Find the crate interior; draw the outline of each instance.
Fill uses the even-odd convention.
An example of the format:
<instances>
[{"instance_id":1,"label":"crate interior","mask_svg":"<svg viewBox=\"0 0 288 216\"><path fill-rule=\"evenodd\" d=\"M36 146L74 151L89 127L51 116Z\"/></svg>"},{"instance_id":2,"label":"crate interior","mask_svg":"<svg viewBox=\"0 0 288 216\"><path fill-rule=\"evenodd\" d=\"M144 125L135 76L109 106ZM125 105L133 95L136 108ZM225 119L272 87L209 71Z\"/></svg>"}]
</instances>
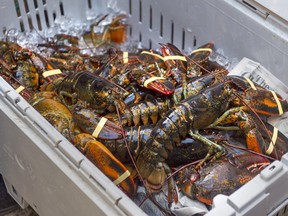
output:
<instances>
[{"instance_id":1,"label":"crate interior","mask_svg":"<svg viewBox=\"0 0 288 216\"><path fill-rule=\"evenodd\" d=\"M273 26L273 24L255 13L254 11L237 1L207 0L184 0L180 1L166 0L120 0L108 2L110 6L126 12L129 16L129 36L136 40L138 40L146 47L156 49L159 47L159 43L165 43L169 42L174 44L182 50L189 51L208 42L214 42L216 47L223 50L227 57L236 58L240 61L244 56L260 63L286 84L288 81L286 69L288 66L288 38L286 30L280 29ZM85 21L88 12L102 13L100 11L107 7L107 1L101 0L87 0L83 1L73 0L3 0L0 4L0 37L7 29L16 28L25 31L35 28L40 31L44 29L52 26L55 19L60 16L64 16L76 18Z\"/></svg>"}]
</instances>

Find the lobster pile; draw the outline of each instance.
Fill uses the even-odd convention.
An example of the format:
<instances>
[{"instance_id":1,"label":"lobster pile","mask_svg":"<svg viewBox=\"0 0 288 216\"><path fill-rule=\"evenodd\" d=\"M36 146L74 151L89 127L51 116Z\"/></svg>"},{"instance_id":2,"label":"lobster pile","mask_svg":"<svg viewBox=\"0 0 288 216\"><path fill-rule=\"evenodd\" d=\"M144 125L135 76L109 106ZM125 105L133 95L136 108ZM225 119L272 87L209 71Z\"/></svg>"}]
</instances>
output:
<instances>
[{"instance_id":1,"label":"lobster pile","mask_svg":"<svg viewBox=\"0 0 288 216\"><path fill-rule=\"evenodd\" d=\"M90 41L94 45L108 43L103 54L88 55L81 53L77 43L78 37L66 35L57 35L51 43L39 44L44 53L37 53L10 41L0 41L0 75L62 134L118 186L132 198L135 194L137 184L143 184L152 200L154 194L160 192L167 182L169 190L168 202L177 202L177 193L175 184L186 195L210 206L217 194L229 195L251 179L273 160L281 158L288 150L288 139L266 121L269 116L279 116L288 111L288 101L280 97L277 93L265 89L248 79L238 76L231 76L226 68L208 58L214 51L214 44L208 43L196 49L190 54L185 54L172 44L160 44L160 51L143 49L133 52L122 51L117 44L124 42L125 37L124 24L119 21L124 17L120 16L114 19L105 32L105 37L89 33L81 37L88 39L91 35ZM63 46L63 37L67 43Z\"/></svg>"}]
</instances>

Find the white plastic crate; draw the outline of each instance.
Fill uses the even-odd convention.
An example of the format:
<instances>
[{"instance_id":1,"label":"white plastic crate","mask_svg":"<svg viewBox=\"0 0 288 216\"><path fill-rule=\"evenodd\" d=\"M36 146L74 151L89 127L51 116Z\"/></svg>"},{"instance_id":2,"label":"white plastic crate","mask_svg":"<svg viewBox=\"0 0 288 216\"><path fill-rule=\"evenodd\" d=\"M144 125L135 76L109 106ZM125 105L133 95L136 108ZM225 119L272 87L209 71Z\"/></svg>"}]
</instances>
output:
<instances>
[{"instance_id":1,"label":"white plastic crate","mask_svg":"<svg viewBox=\"0 0 288 216\"><path fill-rule=\"evenodd\" d=\"M23 208L29 204L41 215L143 215L143 212L60 134L2 79L0 79L0 138L0 171L5 177L5 181L10 193ZM158 43L172 42L181 49L189 50L211 41L215 42L216 48L222 48L227 56L240 59L247 57L261 64L286 84L288 83L287 71L288 65L288 26L283 11L279 15L275 7L269 8L259 0L200 0L119 0L109 2L110 6L116 4L118 8L126 12L129 16L130 27L129 32L131 37L142 42L145 47L158 48ZM215 206L207 215L287 215L286 207L288 198L288 155L286 154L281 160L273 163L254 179L229 197L219 196L215 198ZM63 15L85 21L87 12L92 11L98 12L107 7L107 0L0 0L0 36L8 29L15 28L23 30L29 30L33 27L39 30L52 26L56 17ZM15 9L15 4L19 4L19 8ZM274 2L283 2L279 0Z\"/></svg>"}]
</instances>

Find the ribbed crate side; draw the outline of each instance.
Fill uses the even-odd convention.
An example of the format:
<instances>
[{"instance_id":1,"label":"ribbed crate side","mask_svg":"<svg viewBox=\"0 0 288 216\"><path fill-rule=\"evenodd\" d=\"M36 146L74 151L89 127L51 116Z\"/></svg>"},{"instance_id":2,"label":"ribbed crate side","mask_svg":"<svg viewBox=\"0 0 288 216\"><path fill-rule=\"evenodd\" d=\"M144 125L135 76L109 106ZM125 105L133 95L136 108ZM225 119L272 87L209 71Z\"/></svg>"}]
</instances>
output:
<instances>
[{"instance_id":1,"label":"ribbed crate side","mask_svg":"<svg viewBox=\"0 0 288 216\"><path fill-rule=\"evenodd\" d=\"M0 169L1 174L13 185L15 193L20 196L32 206L39 215L91 215L95 212L100 215L125 215L116 205L116 201L121 199L122 194L120 192L113 197L102 187L97 186L88 176L82 174L69 158L65 157L60 150L49 145L47 140L43 140L39 135L40 131L36 128L26 124L19 115L16 110L5 104L3 98L0 102L1 107L0 112L1 128L0 132L1 140L0 147L1 149L0 154L1 158ZM112 189L119 190L113 185L107 185L108 179L102 181L97 174L95 179L104 182L104 185ZM91 174L95 168L94 166L90 170Z\"/></svg>"},{"instance_id":2,"label":"ribbed crate side","mask_svg":"<svg viewBox=\"0 0 288 216\"><path fill-rule=\"evenodd\" d=\"M161 1L143 0L130 0L128 9L123 7L129 13L131 28L131 37L136 40L140 40L145 47L150 48L159 48L159 43L173 43L178 47L187 51L191 50L208 42L214 42L217 49L222 49L227 56L231 58L236 58L240 61L244 56L260 63L284 82L288 82L286 71L288 59L288 35L281 30L267 22L260 16L237 1L208 0L200 1L183 0L176 3L172 0ZM122 8L121 3L123 1L118 1L119 8Z\"/></svg>"}]
</instances>

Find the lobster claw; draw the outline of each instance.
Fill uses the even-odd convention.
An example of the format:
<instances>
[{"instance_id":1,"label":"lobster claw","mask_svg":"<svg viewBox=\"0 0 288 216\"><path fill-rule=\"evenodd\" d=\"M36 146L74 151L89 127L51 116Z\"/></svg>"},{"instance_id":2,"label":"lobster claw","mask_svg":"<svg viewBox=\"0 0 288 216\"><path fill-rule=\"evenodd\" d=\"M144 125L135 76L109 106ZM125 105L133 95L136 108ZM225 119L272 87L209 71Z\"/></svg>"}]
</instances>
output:
<instances>
[{"instance_id":1,"label":"lobster claw","mask_svg":"<svg viewBox=\"0 0 288 216\"><path fill-rule=\"evenodd\" d=\"M119 185L129 196L133 196L136 192L136 188L134 182L134 181L127 168L99 141L95 140L95 138L88 134L83 133L76 136L74 140L74 145L83 152L83 154L109 178L115 185Z\"/></svg>"},{"instance_id":2,"label":"lobster claw","mask_svg":"<svg viewBox=\"0 0 288 216\"><path fill-rule=\"evenodd\" d=\"M80 108L82 109L75 109L73 112L73 117L74 123L82 129L85 133L89 133L90 134L96 138L105 139L109 139L114 140L123 138L123 135L122 128L118 125L110 121L106 118L102 117L98 114L92 109L84 108ZM126 134L124 130L124 134L126 137Z\"/></svg>"},{"instance_id":3,"label":"lobster claw","mask_svg":"<svg viewBox=\"0 0 288 216\"><path fill-rule=\"evenodd\" d=\"M132 79L133 79L142 87L144 87L166 95L169 95L173 93L175 89L175 87L173 83L163 77L160 77L154 76L147 72L141 70L135 69L133 70L132 70L130 74Z\"/></svg>"},{"instance_id":4,"label":"lobster claw","mask_svg":"<svg viewBox=\"0 0 288 216\"><path fill-rule=\"evenodd\" d=\"M236 88L240 89L243 93L245 103L252 107L246 107L248 111L252 109L257 113L260 114L267 116L279 116L288 111L288 101L283 99L282 98L282 97L273 91L268 90L263 88L249 79L244 77L232 75L231 74L228 78L234 83ZM243 101L236 100L232 102L236 105L241 105Z\"/></svg>"},{"instance_id":5,"label":"lobster claw","mask_svg":"<svg viewBox=\"0 0 288 216\"><path fill-rule=\"evenodd\" d=\"M105 120L105 118L103 117L102 116L99 122L100 123L103 118L106 122L105 125L100 132L98 136L99 138L104 139L119 139L123 138L122 132L122 128L118 125L112 122L113 121ZM125 136L127 135L125 131L124 132ZM97 127L99 124L95 127L97 128ZM94 132L96 130L95 128Z\"/></svg>"},{"instance_id":6,"label":"lobster claw","mask_svg":"<svg viewBox=\"0 0 288 216\"><path fill-rule=\"evenodd\" d=\"M151 77L150 81L149 79L145 81L144 86L157 92L167 95L169 95L173 93L175 89L175 87L172 82L169 81L165 79L160 78L162 77ZM154 78L154 80L152 79Z\"/></svg>"},{"instance_id":7,"label":"lobster claw","mask_svg":"<svg viewBox=\"0 0 288 216\"><path fill-rule=\"evenodd\" d=\"M207 43L203 45L192 51L191 55L188 57L195 62L200 63L206 61L210 55L213 50L214 46L214 43L210 42L211 43Z\"/></svg>"}]
</instances>

